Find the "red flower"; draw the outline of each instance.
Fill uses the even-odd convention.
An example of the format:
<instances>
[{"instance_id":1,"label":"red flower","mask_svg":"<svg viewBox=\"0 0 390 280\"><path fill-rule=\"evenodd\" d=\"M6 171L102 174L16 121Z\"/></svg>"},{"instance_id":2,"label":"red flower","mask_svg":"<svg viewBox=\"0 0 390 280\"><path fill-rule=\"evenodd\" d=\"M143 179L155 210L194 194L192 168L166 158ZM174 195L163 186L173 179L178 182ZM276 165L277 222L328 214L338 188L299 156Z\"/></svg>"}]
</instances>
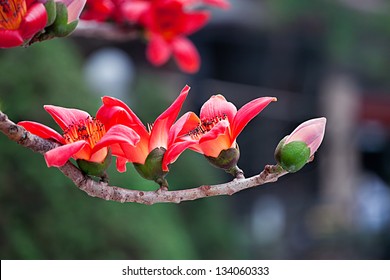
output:
<instances>
[{"instance_id":1,"label":"red flower","mask_svg":"<svg viewBox=\"0 0 390 280\"><path fill-rule=\"evenodd\" d=\"M111 19L116 9L116 1L114 0L88 0L86 4L85 8L81 16L81 19L88 20L93 20L102 22Z\"/></svg>"},{"instance_id":2,"label":"red flower","mask_svg":"<svg viewBox=\"0 0 390 280\"><path fill-rule=\"evenodd\" d=\"M122 125L111 126L106 132L106 126L99 120L91 117L88 113L81 110L64 108L45 104L44 108L53 118L63 131L62 135L58 133L54 130L46 126L39 123L28 121L19 122L18 124L37 136L47 139L52 139L57 141L63 145L53 149L45 153L45 159L48 167L52 166L59 167L65 164L70 158L86 160L91 162L102 163L108 155L108 147L116 148L120 145L124 144L129 145L135 145L139 140L139 136L131 129Z\"/></svg>"},{"instance_id":3,"label":"red flower","mask_svg":"<svg viewBox=\"0 0 390 280\"><path fill-rule=\"evenodd\" d=\"M40 31L43 30L47 22L47 13L43 4L33 0L2 0L0 3L0 48L7 48L19 46L31 39L36 34Z\"/></svg>"},{"instance_id":4,"label":"red flower","mask_svg":"<svg viewBox=\"0 0 390 280\"><path fill-rule=\"evenodd\" d=\"M162 163L166 166L175 161L177 157L167 157L165 151L169 151L173 142L171 130L172 126L178 115L190 89L190 86L185 86L177 98L155 121L152 125L148 125L148 130L144 125L129 107L121 101L112 97L106 96L102 98L103 105L97 113L97 118L103 121L109 128L118 124L122 124L127 126L134 130L140 137L140 141L134 146L122 145L121 149L113 149L113 154L117 156L117 167L118 171L122 172L126 171L126 163L130 162L138 164L145 164L146 159L153 151L157 149L161 150L164 155ZM164 171L168 171L167 167Z\"/></svg>"},{"instance_id":5,"label":"red flower","mask_svg":"<svg viewBox=\"0 0 390 280\"><path fill-rule=\"evenodd\" d=\"M184 145L206 156L216 158L220 155L221 151L236 147L236 139L247 124L251 120L265 108L271 101L276 101L276 97L266 97L258 98L246 104L238 111L232 103L227 101L222 95L214 95L202 106L199 119L193 112L187 113L180 118L177 123L180 124L177 128L178 134L185 135L182 137L183 143L177 142L176 145Z\"/></svg>"},{"instance_id":6,"label":"red flower","mask_svg":"<svg viewBox=\"0 0 390 280\"><path fill-rule=\"evenodd\" d=\"M204 27L209 18L209 13L205 11L190 11L186 5L192 3L192 1L187 2L178 0L153 0L151 1L139 0L125 2L122 6L123 15L130 21L140 23L146 30L146 36L149 42L147 49L147 58L154 65L159 66L167 62L172 54L181 70L191 73L198 71L200 64L200 60L198 52L192 42L185 37Z\"/></svg>"}]
</instances>

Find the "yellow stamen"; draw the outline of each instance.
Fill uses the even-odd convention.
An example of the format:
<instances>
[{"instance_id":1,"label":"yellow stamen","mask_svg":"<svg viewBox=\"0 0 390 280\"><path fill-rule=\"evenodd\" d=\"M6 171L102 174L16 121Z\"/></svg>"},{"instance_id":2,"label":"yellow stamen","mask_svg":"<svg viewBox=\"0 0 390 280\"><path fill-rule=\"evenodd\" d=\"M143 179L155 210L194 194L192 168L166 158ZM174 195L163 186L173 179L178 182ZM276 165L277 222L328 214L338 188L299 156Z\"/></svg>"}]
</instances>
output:
<instances>
[{"instance_id":1,"label":"yellow stamen","mask_svg":"<svg viewBox=\"0 0 390 280\"><path fill-rule=\"evenodd\" d=\"M23 18L27 11L26 3L25 0L0 0L0 29L15 30L19 28Z\"/></svg>"},{"instance_id":2,"label":"yellow stamen","mask_svg":"<svg viewBox=\"0 0 390 280\"><path fill-rule=\"evenodd\" d=\"M69 126L64 132L63 136L67 144L68 143L72 143L77 141L84 140L88 142L92 149L96 144L104 135L106 133L104 125L98 120L94 118L88 117L87 119L81 120L79 122Z\"/></svg>"}]
</instances>

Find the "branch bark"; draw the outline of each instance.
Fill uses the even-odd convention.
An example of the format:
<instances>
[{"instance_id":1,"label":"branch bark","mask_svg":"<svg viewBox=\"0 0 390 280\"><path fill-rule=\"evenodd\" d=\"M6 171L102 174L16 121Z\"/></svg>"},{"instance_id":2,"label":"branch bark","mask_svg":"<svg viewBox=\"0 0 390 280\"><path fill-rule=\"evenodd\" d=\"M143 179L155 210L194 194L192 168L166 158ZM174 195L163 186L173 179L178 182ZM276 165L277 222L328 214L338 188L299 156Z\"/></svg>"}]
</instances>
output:
<instances>
[{"instance_id":1,"label":"branch bark","mask_svg":"<svg viewBox=\"0 0 390 280\"><path fill-rule=\"evenodd\" d=\"M215 185L204 185L199 187L173 191L162 189L155 191L143 191L123 188L109 185L105 182L98 182L84 174L75 166L69 160L64 166L57 168L67 177L81 190L82 190L92 197L96 197L107 200L117 201L122 203L127 202L132 202L149 205L157 203L178 203L185 201L194 200L207 197L225 195L232 195L242 190L262 185L266 183L274 182L287 173L278 166L274 165L266 165L263 171L258 175L248 178L235 179L231 182ZM0 131L4 134L11 140L38 153L43 154L61 144L48 140L44 139L32 134L20 126L11 121L1 110L0 112Z\"/></svg>"}]
</instances>

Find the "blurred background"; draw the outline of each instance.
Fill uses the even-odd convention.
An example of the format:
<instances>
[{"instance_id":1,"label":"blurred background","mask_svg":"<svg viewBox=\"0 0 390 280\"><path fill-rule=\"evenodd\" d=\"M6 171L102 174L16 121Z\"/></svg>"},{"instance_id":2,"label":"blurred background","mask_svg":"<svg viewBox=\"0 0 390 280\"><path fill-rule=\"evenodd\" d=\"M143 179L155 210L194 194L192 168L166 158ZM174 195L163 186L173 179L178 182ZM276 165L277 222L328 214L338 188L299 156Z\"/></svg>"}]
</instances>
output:
<instances>
[{"instance_id":1,"label":"blurred background","mask_svg":"<svg viewBox=\"0 0 390 280\"><path fill-rule=\"evenodd\" d=\"M297 173L281 177L278 182L243 191L231 197L215 197L178 204L163 204L151 206L110 202L88 196L77 188L55 168L47 168L42 156L20 147L0 134L0 259L390 259L390 253L390 106L390 3L386 0L231 0L232 8L228 11L213 10L212 22L191 37L202 56L202 68L195 76L179 72L173 62L161 68L154 68L145 59L145 44L139 41L117 42L77 37L53 40L24 49L0 50L0 108L14 121L33 120L58 128L41 106L48 104L84 109L92 114L100 107L100 96L109 95L122 99L146 122L152 122L176 97L186 83L193 87L182 112L189 110L199 112L200 107L212 94L221 93L238 107L259 96L277 96L278 102L271 104L247 126L238 139L241 150L240 166L248 177L258 174L266 164L274 164L273 153L277 143L300 123L311 118L325 116L328 120L325 138L314 161ZM167 178L173 190L231 181L227 174L210 166L200 155L187 150L172 167ZM156 185L141 178L129 163L127 173L119 174L112 167L109 171L111 185L154 191Z\"/></svg>"}]
</instances>

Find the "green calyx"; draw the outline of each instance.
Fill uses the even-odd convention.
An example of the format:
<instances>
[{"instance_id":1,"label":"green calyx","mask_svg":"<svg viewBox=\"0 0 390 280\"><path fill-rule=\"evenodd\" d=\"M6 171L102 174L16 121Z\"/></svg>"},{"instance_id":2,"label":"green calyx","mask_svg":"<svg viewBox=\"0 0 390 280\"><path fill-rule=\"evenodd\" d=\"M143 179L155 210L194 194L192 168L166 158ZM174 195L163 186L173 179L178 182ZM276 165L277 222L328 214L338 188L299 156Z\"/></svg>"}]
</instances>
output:
<instances>
[{"instance_id":1,"label":"green calyx","mask_svg":"<svg viewBox=\"0 0 390 280\"><path fill-rule=\"evenodd\" d=\"M49 0L44 4L47 14L48 19L47 22L46 26L49 26L53 24L56 17L56 2L55 4L54 0Z\"/></svg>"},{"instance_id":2,"label":"green calyx","mask_svg":"<svg viewBox=\"0 0 390 280\"><path fill-rule=\"evenodd\" d=\"M285 139L284 137L279 143L275 151L275 158L278 164L286 171L293 173L299 171L308 161L310 157L310 149L305 142L301 141L294 141L284 145Z\"/></svg>"},{"instance_id":3,"label":"green calyx","mask_svg":"<svg viewBox=\"0 0 390 280\"><path fill-rule=\"evenodd\" d=\"M47 13L48 18L46 26L44 30L40 33L35 35L28 43L30 45L36 42L39 42L55 38L56 37L63 37L67 36L73 32L76 28L78 24L78 20L73 21L68 24L68 10L65 4L61 2L56 2L52 0L48 0L44 5Z\"/></svg>"},{"instance_id":4,"label":"green calyx","mask_svg":"<svg viewBox=\"0 0 390 280\"><path fill-rule=\"evenodd\" d=\"M238 177L243 175L243 171L242 170L238 168L237 164L240 156L238 145L235 146L237 147L224 150L223 150L219 153L218 157L205 156L208 161L214 166L222 169L231 174L235 177Z\"/></svg>"},{"instance_id":5,"label":"green calyx","mask_svg":"<svg viewBox=\"0 0 390 280\"><path fill-rule=\"evenodd\" d=\"M112 159L112 156L110 150L103 162L99 163L100 162L93 162L81 159L77 159L77 164L82 172L83 172L88 175L102 178L102 179L107 177L105 172L111 163Z\"/></svg>"},{"instance_id":6,"label":"green calyx","mask_svg":"<svg viewBox=\"0 0 390 280\"><path fill-rule=\"evenodd\" d=\"M148 180L152 180L159 184L161 188L162 187L168 188L168 184L165 178L167 172L162 170L162 162L166 149L162 148L156 148L150 152L146 159L144 164L137 163L133 163L136 170L142 177Z\"/></svg>"},{"instance_id":7,"label":"green calyx","mask_svg":"<svg viewBox=\"0 0 390 280\"><path fill-rule=\"evenodd\" d=\"M55 37L64 37L68 35L75 30L76 26L77 28L78 21L76 20L70 23L68 23L68 12L67 8L65 4L61 2L56 2L56 13L55 18L52 25L48 27L48 31L49 33L53 33Z\"/></svg>"}]
</instances>

